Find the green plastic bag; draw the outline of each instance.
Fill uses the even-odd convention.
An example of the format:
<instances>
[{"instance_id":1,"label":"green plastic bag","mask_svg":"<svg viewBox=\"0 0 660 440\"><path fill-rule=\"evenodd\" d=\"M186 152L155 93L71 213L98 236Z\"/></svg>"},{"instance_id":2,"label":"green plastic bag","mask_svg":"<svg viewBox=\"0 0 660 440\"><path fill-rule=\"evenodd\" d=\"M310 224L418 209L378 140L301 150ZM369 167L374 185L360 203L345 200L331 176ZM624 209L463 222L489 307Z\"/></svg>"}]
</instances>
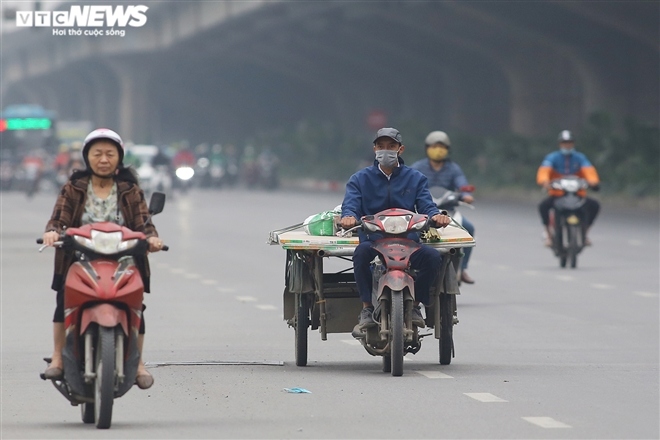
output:
<instances>
[{"instance_id":1,"label":"green plastic bag","mask_svg":"<svg viewBox=\"0 0 660 440\"><path fill-rule=\"evenodd\" d=\"M334 224L335 217L340 215L341 211L333 210L335 211L325 211L308 217L303 223L305 232L310 235L317 236L334 236L336 231Z\"/></svg>"}]
</instances>

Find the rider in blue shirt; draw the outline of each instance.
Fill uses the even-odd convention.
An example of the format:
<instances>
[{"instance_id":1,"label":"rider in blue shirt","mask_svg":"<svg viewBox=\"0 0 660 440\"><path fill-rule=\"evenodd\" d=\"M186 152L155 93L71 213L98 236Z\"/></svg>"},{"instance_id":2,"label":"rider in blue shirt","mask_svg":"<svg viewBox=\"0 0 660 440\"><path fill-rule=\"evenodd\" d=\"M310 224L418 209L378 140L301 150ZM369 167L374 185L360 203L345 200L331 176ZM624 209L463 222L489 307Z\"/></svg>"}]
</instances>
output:
<instances>
[{"instance_id":1,"label":"rider in blue shirt","mask_svg":"<svg viewBox=\"0 0 660 440\"><path fill-rule=\"evenodd\" d=\"M434 203L429 191L426 177L418 171L406 166L400 156L404 149L399 131L393 128L382 128L377 133L373 148L376 159L372 165L353 174L347 183L345 196L342 203L341 226L345 229L352 228L362 216L375 214L388 208L399 208L428 215L438 227L445 227L452 221L448 216L442 215ZM353 332L354 337L362 337L364 330L368 327L376 325L373 317L371 261L379 254L371 246L373 240L379 238L378 234L370 233L360 233L360 242L353 254L354 275L363 307L359 317L359 321ZM418 271L415 281L415 306L413 310L413 323L419 327L426 326L419 307L419 303L429 304L429 290L438 272L442 257L436 250L425 244L410 256L411 266Z\"/></svg>"},{"instance_id":2,"label":"rider in blue shirt","mask_svg":"<svg viewBox=\"0 0 660 440\"><path fill-rule=\"evenodd\" d=\"M437 186L443 187L451 191L459 191L460 188L468 185L468 181L459 165L448 157L451 145L451 141L446 133L441 131L433 131L427 136L425 141L427 158L419 160L411 165L411 168L418 170L427 177L430 188ZM463 248L464 254L462 265L461 281L472 285L474 281L467 273L467 268L472 251L472 247ZM475 234L475 229L473 224L463 215L462 225L473 237ZM462 192L461 198L462 202L471 203L474 201L473 196L468 192Z\"/></svg>"}]
</instances>

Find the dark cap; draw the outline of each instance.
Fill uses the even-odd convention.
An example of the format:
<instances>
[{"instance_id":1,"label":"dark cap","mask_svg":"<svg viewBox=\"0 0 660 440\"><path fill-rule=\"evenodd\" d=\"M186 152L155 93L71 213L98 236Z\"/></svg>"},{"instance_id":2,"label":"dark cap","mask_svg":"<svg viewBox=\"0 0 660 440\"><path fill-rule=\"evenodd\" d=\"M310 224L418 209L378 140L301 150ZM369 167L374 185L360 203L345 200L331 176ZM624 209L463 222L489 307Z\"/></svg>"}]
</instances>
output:
<instances>
[{"instance_id":1,"label":"dark cap","mask_svg":"<svg viewBox=\"0 0 660 440\"><path fill-rule=\"evenodd\" d=\"M558 137L558 142L574 142L574 137L572 133L568 130L565 130L561 131Z\"/></svg>"},{"instance_id":2,"label":"dark cap","mask_svg":"<svg viewBox=\"0 0 660 440\"><path fill-rule=\"evenodd\" d=\"M382 137L388 137L394 140L400 144L402 143L402 140L400 132L397 129L393 128L383 128L379 129L373 142L376 143L377 140Z\"/></svg>"}]
</instances>

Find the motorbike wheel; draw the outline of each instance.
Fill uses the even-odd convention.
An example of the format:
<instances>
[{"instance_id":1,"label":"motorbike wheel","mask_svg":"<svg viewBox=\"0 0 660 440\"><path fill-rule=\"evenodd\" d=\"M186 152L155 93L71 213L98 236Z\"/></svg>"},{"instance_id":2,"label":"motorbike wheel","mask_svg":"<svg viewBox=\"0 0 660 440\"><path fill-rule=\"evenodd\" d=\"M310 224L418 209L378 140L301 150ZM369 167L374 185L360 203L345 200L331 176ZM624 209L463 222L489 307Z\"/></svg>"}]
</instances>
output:
<instances>
[{"instance_id":1,"label":"motorbike wheel","mask_svg":"<svg viewBox=\"0 0 660 440\"><path fill-rule=\"evenodd\" d=\"M453 356L453 317L455 306L455 295L451 295L444 293L439 295L440 317L441 320L440 325L439 352L439 361L441 365L449 365Z\"/></svg>"},{"instance_id":2,"label":"motorbike wheel","mask_svg":"<svg viewBox=\"0 0 660 440\"><path fill-rule=\"evenodd\" d=\"M100 429L108 429L111 425L114 396L115 374L115 329L99 326L95 368L96 376L94 386L94 390L95 404L94 402L96 427Z\"/></svg>"},{"instance_id":3,"label":"motorbike wheel","mask_svg":"<svg viewBox=\"0 0 660 440\"><path fill-rule=\"evenodd\" d=\"M553 247L555 252L559 257L560 265L561 269L566 267L567 258L566 254L566 250L563 244L564 240L563 219L556 215L555 220L556 221L555 228L555 233L553 239Z\"/></svg>"},{"instance_id":4,"label":"motorbike wheel","mask_svg":"<svg viewBox=\"0 0 660 440\"><path fill-rule=\"evenodd\" d=\"M576 268L577 264L577 255L579 252L579 244L578 240L581 232L581 225L571 225L568 229L568 243L569 241L568 250L568 258L571 268Z\"/></svg>"},{"instance_id":5,"label":"motorbike wheel","mask_svg":"<svg viewBox=\"0 0 660 440\"><path fill-rule=\"evenodd\" d=\"M296 300L297 304L296 309L295 345L296 366L307 366L308 346L309 309L309 302L308 295L302 294L296 296Z\"/></svg>"},{"instance_id":6,"label":"motorbike wheel","mask_svg":"<svg viewBox=\"0 0 660 440\"><path fill-rule=\"evenodd\" d=\"M403 291L391 291L390 344L391 368L391 376L403 376L404 340L404 312Z\"/></svg>"},{"instance_id":7,"label":"motorbike wheel","mask_svg":"<svg viewBox=\"0 0 660 440\"><path fill-rule=\"evenodd\" d=\"M92 403L80 403L81 413L81 417L83 422L87 424L95 423L95 405Z\"/></svg>"}]
</instances>

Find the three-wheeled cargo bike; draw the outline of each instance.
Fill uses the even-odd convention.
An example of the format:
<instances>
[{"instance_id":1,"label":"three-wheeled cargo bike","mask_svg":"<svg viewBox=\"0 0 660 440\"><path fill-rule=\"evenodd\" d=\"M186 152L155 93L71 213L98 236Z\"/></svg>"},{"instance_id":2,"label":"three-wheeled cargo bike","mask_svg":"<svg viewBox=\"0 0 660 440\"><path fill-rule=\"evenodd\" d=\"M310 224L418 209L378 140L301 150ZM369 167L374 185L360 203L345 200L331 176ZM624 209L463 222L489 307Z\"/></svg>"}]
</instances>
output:
<instances>
[{"instance_id":1,"label":"three-wheeled cargo bike","mask_svg":"<svg viewBox=\"0 0 660 440\"><path fill-rule=\"evenodd\" d=\"M308 330L320 330L321 340L327 340L327 333L352 333L362 306L353 272L352 255L359 242L358 236L311 236L303 230L301 224L270 232L269 240L270 245L280 245L286 252L283 304L283 318L295 331L295 357L297 366L306 366L308 358ZM374 312L374 319L381 321L378 327L367 329L365 335L358 340L371 355L383 357L383 371L399 377L403 372L403 356L407 353L415 354L420 350L422 337L433 335L439 342L439 363L445 365L449 364L454 355L453 326L458 323L456 297L460 292L456 275L463 248L475 246L475 239L457 223L453 222L448 226L422 235L422 243L431 246L443 255L438 275L430 290L430 304L425 306L425 329L411 325L409 307L399 314L402 318L391 318L387 324L382 323L396 308L394 302L386 304L388 312L381 310L380 319ZM324 260L331 258L345 261L346 269L324 270ZM415 298L405 296L405 291L403 297L411 303ZM397 337L402 343L396 344ZM338 263L331 266L344 266Z\"/></svg>"}]
</instances>

